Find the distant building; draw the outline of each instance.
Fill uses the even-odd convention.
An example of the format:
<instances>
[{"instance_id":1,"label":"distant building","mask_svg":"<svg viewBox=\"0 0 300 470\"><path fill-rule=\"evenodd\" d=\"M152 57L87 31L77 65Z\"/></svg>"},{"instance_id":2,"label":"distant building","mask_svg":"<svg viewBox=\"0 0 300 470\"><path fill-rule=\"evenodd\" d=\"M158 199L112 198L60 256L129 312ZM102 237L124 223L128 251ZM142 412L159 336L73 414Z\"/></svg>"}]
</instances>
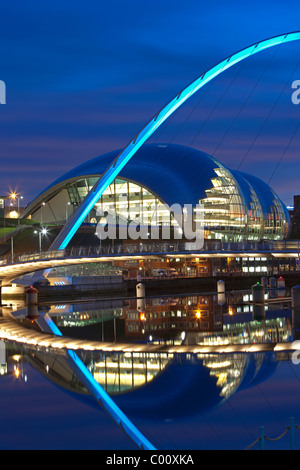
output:
<instances>
[{"instance_id":1,"label":"distant building","mask_svg":"<svg viewBox=\"0 0 300 470\"><path fill-rule=\"evenodd\" d=\"M1 196L0 196L0 218L4 218L4 214L5 198Z\"/></svg>"},{"instance_id":2,"label":"distant building","mask_svg":"<svg viewBox=\"0 0 300 470\"><path fill-rule=\"evenodd\" d=\"M294 198L294 207L289 210L291 222L291 229L290 238L296 239L300 239L300 195L295 195Z\"/></svg>"},{"instance_id":3,"label":"distant building","mask_svg":"<svg viewBox=\"0 0 300 470\"><path fill-rule=\"evenodd\" d=\"M6 199L8 199L8 196L0 196L0 218L2 218L6 217L5 212L6 212L5 203Z\"/></svg>"},{"instance_id":4,"label":"distant building","mask_svg":"<svg viewBox=\"0 0 300 470\"><path fill-rule=\"evenodd\" d=\"M16 206L12 205L6 205L4 210L5 218L13 219L17 219L22 213L24 209L23 207L19 207L19 212L18 214L18 209ZM1 217L3 217L2 215Z\"/></svg>"}]
</instances>

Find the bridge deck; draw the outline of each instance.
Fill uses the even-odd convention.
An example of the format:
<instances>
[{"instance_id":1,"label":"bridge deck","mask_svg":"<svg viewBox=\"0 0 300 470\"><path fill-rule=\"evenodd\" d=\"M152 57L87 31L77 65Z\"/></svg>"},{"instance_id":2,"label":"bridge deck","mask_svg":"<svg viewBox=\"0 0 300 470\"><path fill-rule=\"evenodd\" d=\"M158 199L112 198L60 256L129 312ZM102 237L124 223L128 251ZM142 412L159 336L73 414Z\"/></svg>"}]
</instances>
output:
<instances>
[{"instance_id":1,"label":"bridge deck","mask_svg":"<svg viewBox=\"0 0 300 470\"><path fill-rule=\"evenodd\" d=\"M192 251L147 251L131 253L103 253L93 247L88 247L84 249L76 249L75 253L70 250L59 250L52 252L26 254L19 256L15 262L8 259L2 259L0 262L0 278L3 286L7 285L17 278L33 272L39 271L61 266L81 264L128 260L136 258L137 259L163 258L176 257L180 258L211 257L252 257L266 255L273 257L299 257L299 249L289 250L285 249L281 250L272 250L264 249L253 251L236 250L214 251L210 250Z\"/></svg>"}]
</instances>

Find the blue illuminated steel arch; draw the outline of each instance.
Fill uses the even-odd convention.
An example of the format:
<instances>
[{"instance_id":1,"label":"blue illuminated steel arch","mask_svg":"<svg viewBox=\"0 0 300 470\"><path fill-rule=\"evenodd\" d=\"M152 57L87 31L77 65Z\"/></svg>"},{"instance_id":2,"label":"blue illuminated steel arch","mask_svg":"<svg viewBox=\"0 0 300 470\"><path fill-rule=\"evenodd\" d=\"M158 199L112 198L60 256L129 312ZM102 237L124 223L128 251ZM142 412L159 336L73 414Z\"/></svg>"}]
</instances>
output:
<instances>
[{"instance_id":1,"label":"blue illuminated steel arch","mask_svg":"<svg viewBox=\"0 0 300 470\"><path fill-rule=\"evenodd\" d=\"M237 63L251 56L268 48L300 39L300 32L298 31L276 36L256 43L230 56L207 71L191 83L179 93L151 119L148 123L124 149L119 154L95 185L67 222L53 243L50 249L62 249L66 247L90 211L106 189L113 181L122 169L144 143L168 117L172 114L189 98L193 95L206 84L214 78Z\"/></svg>"}]
</instances>

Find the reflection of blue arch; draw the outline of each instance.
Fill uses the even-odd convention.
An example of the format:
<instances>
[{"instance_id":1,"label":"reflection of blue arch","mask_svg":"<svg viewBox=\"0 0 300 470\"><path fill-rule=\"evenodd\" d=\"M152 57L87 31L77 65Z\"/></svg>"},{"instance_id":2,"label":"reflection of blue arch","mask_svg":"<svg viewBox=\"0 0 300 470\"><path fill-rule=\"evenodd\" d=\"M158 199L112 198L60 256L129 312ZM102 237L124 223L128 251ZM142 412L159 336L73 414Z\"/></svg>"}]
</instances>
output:
<instances>
[{"instance_id":1,"label":"reflection of blue arch","mask_svg":"<svg viewBox=\"0 0 300 470\"><path fill-rule=\"evenodd\" d=\"M73 350L67 350L66 355L69 363L72 369L78 376L87 389L93 396L96 400L113 419L124 432L143 450L155 450L155 448L148 440L127 417L110 397L99 383L95 379L91 373ZM61 332L49 316L45 316L44 319L50 330L53 334L61 337L62 333Z\"/></svg>"},{"instance_id":2,"label":"reflection of blue arch","mask_svg":"<svg viewBox=\"0 0 300 470\"><path fill-rule=\"evenodd\" d=\"M300 32L292 32L285 34L276 36L254 44L230 56L213 67L199 77L185 88L152 118L149 122L123 150L119 154L95 185L82 203L72 215L52 245L50 249L62 249L66 247L90 211L106 189L112 182L126 164L143 144L167 118L189 98L211 80L229 68L252 55L262 51L270 47L293 41L300 39Z\"/></svg>"}]
</instances>

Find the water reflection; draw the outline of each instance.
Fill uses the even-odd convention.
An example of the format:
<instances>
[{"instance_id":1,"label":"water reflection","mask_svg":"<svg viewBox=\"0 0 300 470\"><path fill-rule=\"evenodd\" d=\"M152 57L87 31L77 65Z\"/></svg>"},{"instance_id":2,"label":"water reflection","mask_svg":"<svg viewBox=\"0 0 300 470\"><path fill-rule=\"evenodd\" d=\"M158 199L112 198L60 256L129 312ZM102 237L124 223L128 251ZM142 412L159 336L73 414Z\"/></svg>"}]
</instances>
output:
<instances>
[{"instance_id":1,"label":"water reflection","mask_svg":"<svg viewBox=\"0 0 300 470\"><path fill-rule=\"evenodd\" d=\"M221 404L237 391L262 382L275 372L281 358L277 353L235 354L219 354L175 355L143 353L144 354L132 353L105 354L98 352L86 353L80 352L79 356L93 376L114 399L124 412L128 413L133 417L142 417L148 420L163 419L180 419L194 414L206 412ZM5 360L6 366L5 375L14 375L17 379L30 382L30 372L23 373L25 364L30 364L34 369L64 390L73 394L80 400L90 401L90 394L77 376L64 353L56 353L32 347L19 347L5 342Z\"/></svg>"},{"instance_id":2,"label":"water reflection","mask_svg":"<svg viewBox=\"0 0 300 470\"><path fill-rule=\"evenodd\" d=\"M160 415L173 419L197 412L203 413L221 403L239 390L264 380L274 372L280 360L288 358L288 354L262 353L249 354L245 353L219 354L188 353L182 354L159 351L151 352L151 345L202 345L282 343L293 341L294 333L289 292L267 291L265 302L261 304L253 304L250 292L239 292L223 295L206 295L202 294L154 297L145 299L143 305L135 299L81 302L39 306L35 305L18 310L11 309L10 313L18 326L24 328L23 336L32 329L40 333L47 330L46 317L51 318L66 338L86 338L97 342L111 341L116 344L131 343L147 346L143 352L131 352L124 350L117 352L99 351L86 348L77 352L80 358L97 382L126 411L150 419ZM64 348L60 350L39 345L18 343L6 340L0 344L1 375L12 374L24 380L22 365L27 362L40 373L64 389L81 397L86 397L90 394L71 365Z\"/></svg>"},{"instance_id":3,"label":"water reflection","mask_svg":"<svg viewBox=\"0 0 300 470\"><path fill-rule=\"evenodd\" d=\"M164 296L143 299L142 307L140 299L132 298L72 303L61 303L53 305L33 305L20 309L8 309L19 324L41 330L41 322L45 315L50 316L65 337L78 338L99 342L192 345L254 344L292 342L300 320L292 314L291 299L287 291L267 291L263 303L253 303L251 292L236 292L228 294L210 295L198 294L192 295Z\"/></svg>"},{"instance_id":4,"label":"water reflection","mask_svg":"<svg viewBox=\"0 0 300 470\"><path fill-rule=\"evenodd\" d=\"M152 298L146 298L142 309L139 301L132 299L68 305L62 304L49 307L48 312L55 321L60 329L68 336L76 336L103 341L125 342L162 343L196 345L227 344L250 344L282 342L288 342L293 340L293 331L294 321L291 309L291 299L288 291L282 292L277 290L267 292L265 302L261 304L252 302L251 292L240 292L228 294L222 294L222 302L219 295L202 295L164 296Z\"/></svg>"}]
</instances>

